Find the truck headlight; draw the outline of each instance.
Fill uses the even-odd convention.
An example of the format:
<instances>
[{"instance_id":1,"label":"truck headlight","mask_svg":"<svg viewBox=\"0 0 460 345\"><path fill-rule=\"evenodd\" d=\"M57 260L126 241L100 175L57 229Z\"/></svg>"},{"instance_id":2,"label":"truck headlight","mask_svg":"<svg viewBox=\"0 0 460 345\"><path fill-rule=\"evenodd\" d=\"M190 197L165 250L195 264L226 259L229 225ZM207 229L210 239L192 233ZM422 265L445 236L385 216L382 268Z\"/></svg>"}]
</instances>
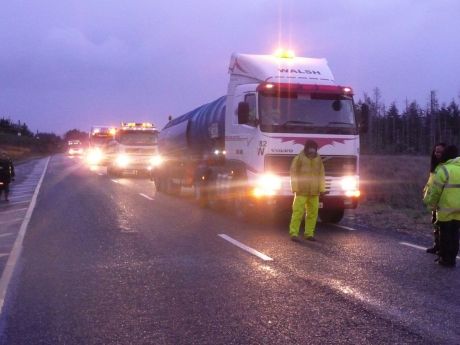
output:
<instances>
[{"instance_id":1,"label":"truck headlight","mask_svg":"<svg viewBox=\"0 0 460 345\"><path fill-rule=\"evenodd\" d=\"M103 154L101 150L98 148L88 151L87 160L89 164L94 165L99 164L103 158Z\"/></svg>"},{"instance_id":2,"label":"truck headlight","mask_svg":"<svg viewBox=\"0 0 460 345\"><path fill-rule=\"evenodd\" d=\"M258 197L267 196L271 196L275 195L277 191L281 189L282 183L281 178L275 175L271 174L265 174L260 176L253 191L254 196Z\"/></svg>"},{"instance_id":3,"label":"truck headlight","mask_svg":"<svg viewBox=\"0 0 460 345\"><path fill-rule=\"evenodd\" d=\"M131 160L129 156L125 154L121 154L116 157L116 163L118 167L123 168L127 167L129 164Z\"/></svg>"},{"instance_id":4,"label":"truck headlight","mask_svg":"<svg viewBox=\"0 0 460 345\"><path fill-rule=\"evenodd\" d=\"M355 176L344 176L341 181L341 185L342 189L347 197L358 197L360 196L360 192L358 187L359 183L358 178Z\"/></svg>"},{"instance_id":5,"label":"truck headlight","mask_svg":"<svg viewBox=\"0 0 460 345\"><path fill-rule=\"evenodd\" d=\"M153 168L154 167L161 165L163 162L163 158L159 155L155 156L154 156L150 158L150 164Z\"/></svg>"}]
</instances>

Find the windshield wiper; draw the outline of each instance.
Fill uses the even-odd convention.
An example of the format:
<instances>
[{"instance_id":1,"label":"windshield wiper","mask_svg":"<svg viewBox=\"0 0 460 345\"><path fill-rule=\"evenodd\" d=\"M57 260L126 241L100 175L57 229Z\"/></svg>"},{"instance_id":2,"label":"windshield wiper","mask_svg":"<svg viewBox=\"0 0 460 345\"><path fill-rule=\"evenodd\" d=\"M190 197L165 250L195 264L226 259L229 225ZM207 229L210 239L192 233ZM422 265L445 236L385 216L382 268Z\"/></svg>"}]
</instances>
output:
<instances>
[{"instance_id":1,"label":"windshield wiper","mask_svg":"<svg viewBox=\"0 0 460 345\"><path fill-rule=\"evenodd\" d=\"M354 127L354 124L347 122L338 122L333 121L329 122L326 126L329 127L333 125L346 125L350 127Z\"/></svg>"},{"instance_id":2,"label":"windshield wiper","mask_svg":"<svg viewBox=\"0 0 460 345\"><path fill-rule=\"evenodd\" d=\"M315 124L312 122L305 121L293 120L289 120L291 121L287 121L280 126L297 125L301 125L305 126L305 125L309 126Z\"/></svg>"}]
</instances>

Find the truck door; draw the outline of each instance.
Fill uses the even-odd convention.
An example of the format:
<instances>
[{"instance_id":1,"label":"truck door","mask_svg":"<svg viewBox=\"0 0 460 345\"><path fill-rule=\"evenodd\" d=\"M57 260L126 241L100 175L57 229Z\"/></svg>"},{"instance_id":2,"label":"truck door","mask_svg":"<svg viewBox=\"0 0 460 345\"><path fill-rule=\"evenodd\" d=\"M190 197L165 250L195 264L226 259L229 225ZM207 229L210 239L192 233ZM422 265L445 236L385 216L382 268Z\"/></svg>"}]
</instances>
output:
<instances>
[{"instance_id":1,"label":"truck door","mask_svg":"<svg viewBox=\"0 0 460 345\"><path fill-rule=\"evenodd\" d=\"M257 141L256 139L258 131L257 126L258 126L257 103L256 85L241 85L236 88L233 101L233 110L229 134L230 138L227 142L226 148L227 150L227 157L241 161L243 161L247 166L249 163L249 168L256 169L256 167L251 165L251 158L254 159L254 154L256 151ZM240 123L238 117L238 105L242 102L248 103L249 109L249 120L245 123Z\"/></svg>"}]
</instances>

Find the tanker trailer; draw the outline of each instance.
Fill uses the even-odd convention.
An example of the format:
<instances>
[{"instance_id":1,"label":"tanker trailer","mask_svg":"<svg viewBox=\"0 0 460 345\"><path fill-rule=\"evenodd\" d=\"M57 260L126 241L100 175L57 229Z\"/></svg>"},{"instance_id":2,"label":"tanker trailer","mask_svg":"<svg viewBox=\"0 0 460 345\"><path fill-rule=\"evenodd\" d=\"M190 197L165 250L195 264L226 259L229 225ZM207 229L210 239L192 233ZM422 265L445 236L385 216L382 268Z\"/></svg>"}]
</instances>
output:
<instances>
[{"instance_id":1,"label":"tanker trailer","mask_svg":"<svg viewBox=\"0 0 460 345\"><path fill-rule=\"evenodd\" d=\"M323 221L336 222L341 221L345 209L357 207L359 195L359 133L366 130L367 117L364 113L360 124L355 119L352 88L337 85L325 59L305 58L283 53L278 55L262 55L232 54L229 69L230 78L226 95L168 122L159 135L159 150L165 161L156 173L157 189L172 193L179 193L182 187L194 187L195 197L200 204L221 207L231 206L238 216L245 217L255 210L273 210L289 214L292 202L289 171L292 160L302 149L306 140L314 140L317 144L325 167L326 179L326 193L320 200L320 217Z\"/></svg>"}]
</instances>

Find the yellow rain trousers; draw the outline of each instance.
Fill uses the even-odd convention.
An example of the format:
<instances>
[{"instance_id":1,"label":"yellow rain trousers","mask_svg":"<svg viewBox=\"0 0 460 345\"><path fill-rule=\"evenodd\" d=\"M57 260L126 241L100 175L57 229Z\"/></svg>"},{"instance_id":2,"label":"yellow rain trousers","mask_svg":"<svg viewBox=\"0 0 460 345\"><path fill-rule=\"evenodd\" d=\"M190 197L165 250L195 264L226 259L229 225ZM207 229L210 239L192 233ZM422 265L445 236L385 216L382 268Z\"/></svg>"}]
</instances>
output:
<instances>
[{"instance_id":1,"label":"yellow rain trousers","mask_svg":"<svg viewBox=\"0 0 460 345\"><path fill-rule=\"evenodd\" d=\"M305 231L304 236L309 237L314 235L318 215L319 199L319 194L325 191L325 179L324 166L319 155L313 158L308 158L303 151L294 158L290 168L291 182L291 188L295 195L292 207L293 211L291 219L289 232L291 237L298 236L300 224L303 216L306 210L305 227Z\"/></svg>"},{"instance_id":2,"label":"yellow rain trousers","mask_svg":"<svg viewBox=\"0 0 460 345\"><path fill-rule=\"evenodd\" d=\"M318 215L319 199L318 195L305 196L296 194L293 203L293 211L290 224L290 236L298 236L299 232L299 229L303 215L306 210L305 225L305 231L304 236L314 236L315 229Z\"/></svg>"}]
</instances>

